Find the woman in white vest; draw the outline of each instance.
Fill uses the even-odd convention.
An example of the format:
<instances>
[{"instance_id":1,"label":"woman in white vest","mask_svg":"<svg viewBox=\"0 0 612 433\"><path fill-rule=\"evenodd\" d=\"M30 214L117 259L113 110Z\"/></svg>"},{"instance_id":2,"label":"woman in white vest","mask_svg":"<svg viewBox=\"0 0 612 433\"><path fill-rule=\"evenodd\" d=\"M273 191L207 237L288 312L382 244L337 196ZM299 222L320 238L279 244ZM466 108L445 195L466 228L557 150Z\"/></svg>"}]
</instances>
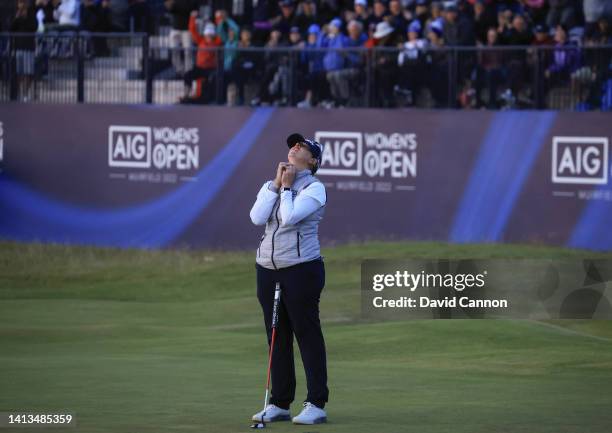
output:
<instances>
[{"instance_id":1,"label":"woman in white vest","mask_svg":"<svg viewBox=\"0 0 612 433\"><path fill-rule=\"evenodd\" d=\"M296 383L293 348L293 336L297 340L306 375L308 393L301 412L291 420L297 424L315 424L327 421L326 413L323 409L328 399L326 358L325 345L319 318L319 298L325 282L325 271L318 238L318 227L323 215L327 199L324 185L314 176L321 163L322 147L317 141L306 139L301 134L292 134L286 139L289 147L288 162L279 163L275 179L265 182L259 192L250 213L251 220L256 225L266 225L256 253L257 295L263 311L268 340L270 345L273 302L276 282L281 283L282 293L279 308L271 375L272 385L270 404L263 410L253 416L253 420L269 422L291 419L289 408L294 399Z\"/></svg>"}]
</instances>

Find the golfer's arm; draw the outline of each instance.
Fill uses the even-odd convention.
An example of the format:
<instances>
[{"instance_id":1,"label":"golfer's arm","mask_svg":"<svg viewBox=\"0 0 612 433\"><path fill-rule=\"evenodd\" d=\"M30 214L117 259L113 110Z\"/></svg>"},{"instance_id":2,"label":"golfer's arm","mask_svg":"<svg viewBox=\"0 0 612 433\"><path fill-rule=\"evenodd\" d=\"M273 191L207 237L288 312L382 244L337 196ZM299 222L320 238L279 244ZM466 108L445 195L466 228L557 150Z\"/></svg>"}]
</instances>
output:
<instances>
[{"instance_id":1,"label":"golfer's arm","mask_svg":"<svg viewBox=\"0 0 612 433\"><path fill-rule=\"evenodd\" d=\"M275 203L278 197L278 193L273 190L277 189L273 185L271 186L272 181L267 181L262 187L258 193L257 198L250 212L251 221L256 225L265 225L269 218Z\"/></svg>"},{"instance_id":2,"label":"golfer's arm","mask_svg":"<svg viewBox=\"0 0 612 433\"><path fill-rule=\"evenodd\" d=\"M309 215L321 207L322 205L317 199L303 194L298 195L294 202L291 191L285 191L281 193L280 212L283 226L292 225L296 224Z\"/></svg>"}]
</instances>

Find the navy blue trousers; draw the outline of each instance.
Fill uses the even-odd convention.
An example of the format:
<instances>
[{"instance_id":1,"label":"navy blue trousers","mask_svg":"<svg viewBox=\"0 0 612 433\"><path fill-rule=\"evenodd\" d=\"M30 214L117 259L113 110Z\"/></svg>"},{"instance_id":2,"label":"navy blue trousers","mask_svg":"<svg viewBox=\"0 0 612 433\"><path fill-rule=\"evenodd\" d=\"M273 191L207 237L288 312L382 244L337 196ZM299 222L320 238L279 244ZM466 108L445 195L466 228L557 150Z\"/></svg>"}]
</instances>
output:
<instances>
[{"instance_id":1,"label":"navy blue trousers","mask_svg":"<svg viewBox=\"0 0 612 433\"><path fill-rule=\"evenodd\" d=\"M270 402L281 408L288 409L295 397L296 382L294 361L293 344L294 334L297 341L305 371L308 392L306 400L323 409L328 399L326 353L324 340L319 318L319 305L320 295L325 283L325 272L323 260L319 259L276 270L271 270L256 264L257 276L257 295L263 311L269 346L272 334L271 328L274 294L276 282L281 284L281 301L279 307L275 344L272 360L271 380L272 386Z\"/></svg>"}]
</instances>

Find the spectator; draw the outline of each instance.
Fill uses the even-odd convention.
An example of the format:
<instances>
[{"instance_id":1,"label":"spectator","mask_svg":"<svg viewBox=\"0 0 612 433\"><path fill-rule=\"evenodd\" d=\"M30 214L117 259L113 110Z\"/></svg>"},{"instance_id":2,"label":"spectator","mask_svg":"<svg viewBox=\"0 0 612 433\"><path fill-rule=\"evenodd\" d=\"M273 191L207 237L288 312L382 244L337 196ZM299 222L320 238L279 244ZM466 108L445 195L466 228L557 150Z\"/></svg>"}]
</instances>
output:
<instances>
[{"instance_id":1,"label":"spectator","mask_svg":"<svg viewBox=\"0 0 612 433\"><path fill-rule=\"evenodd\" d=\"M499 40L504 41L512 29L512 24L513 12L508 8L502 5L498 10L497 16Z\"/></svg>"},{"instance_id":2,"label":"spectator","mask_svg":"<svg viewBox=\"0 0 612 433\"><path fill-rule=\"evenodd\" d=\"M264 69L257 96L251 101L251 105L258 105L262 103L272 103L276 97L282 98L287 96L287 93L282 94L287 85L285 71L287 64L287 53L275 49L286 47L287 45L282 39L282 33L278 27L274 27L270 33L269 39L265 46L268 50L264 51L264 56L263 65Z\"/></svg>"},{"instance_id":3,"label":"spectator","mask_svg":"<svg viewBox=\"0 0 612 433\"><path fill-rule=\"evenodd\" d=\"M304 82L305 86L305 97L297 106L301 108L309 108L316 105L327 97L328 91L327 81L324 67L323 66L323 55L321 48L323 39L320 27L316 24L309 26L307 38L302 55L302 64L304 64L307 72Z\"/></svg>"},{"instance_id":4,"label":"spectator","mask_svg":"<svg viewBox=\"0 0 612 433\"><path fill-rule=\"evenodd\" d=\"M364 45L366 38L363 32L362 24L356 20L352 20L347 26L349 37L341 35L343 42L343 48L348 50L341 53L344 59L342 67L326 74L329 83L332 96L337 106L348 106L351 95L351 87L356 78L359 77L360 71L363 65L363 57L361 51L350 51L351 48L358 49Z\"/></svg>"},{"instance_id":5,"label":"spectator","mask_svg":"<svg viewBox=\"0 0 612 433\"><path fill-rule=\"evenodd\" d=\"M549 0L550 9L547 16L546 23L550 28L555 28L560 24L566 28L570 28L574 26L576 22L576 13L573 0Z\"/></svg>"},{"instance_id":6,"label":"spectator","mask_svg":"<svg viewBox=\"0 0 612 433\"><path fill-rule=\"evenodd\" d=\"M173 66L177 75L182 76L193 67L192 37L189 31L189 22L191 12L197 9L197 4L196 0L165 0L165 7L171 15L171 23L172 27L169 36L172 53L171 57Z\"/></svg>"},{"instance_id":7,"label":"spectator","mask_svg":"<svg viewBox=\"0 0 612 433\"><path fill-rule=\"evenodd\" d=\"M375 94L375 105L382 107L390 107L394 106L393 95L393 91L397 76L397 53L387 50L383 50L376 53L374 57L374 72L376 85ZM386 21L382 21L377 24L375 32L373 36L375 41L375 46L379 48L393 48L397 47L399 42L397 33L393 27Z\"/></svg>"},{"instance_id":8,"label":"spectator","mask_svg":"<svg viewBox=\"0 0 612 433\"><path fill-rule=\"evenodd\" d=\"M579 66L579 55L577 48L568 42L567 30L561 25L557 25L555 32L555 49L553 55L553 59L550 65L545 69L545 78L548 82L547 87L549 89L553 86L559 83L567 82L570 76Z\"/></svg>"},{"instance_id":9,"label":"spectator","mask_svg":"<svg viewBox=\"0 0 612 433\"><path fill-rule=\"evenodd\" d=\"M538 46L547 47L553 45L554 42L550 36L548 28L544 25L537 25L534 29L534 38L532 44L534 46Z\"/></svg>"},{"instance_id":10,"label":"spectator","mask_svg":"<svg viewBox=\"0 0 612 433\"><path fill-rule=\"evenodd\" d=\"M608 0L583 0L583 7L584 15L586 23L587 30L592 27L594 27L599 19L603 18L607 18L608 20L612 18L612 3Z\"/></svg>"},{"instance_id":11,"label":"spectator","mask_svg":"<svg viewBox=\"0 0 612 433\"><path fill-rule=\"evenodd\" d=\"M403 49L398 56L398 64L401 66L410 60L419 58L422 50L426 49L427 45L427 41L421 38L422 27L419 20L415 18L409 25L407 29L407 41L403 45Z\"/></svg>"},{"instance_id":12,"label":"spectator","mask_svg":"<svg viewBox=\"0 0 612 433\"><path fill-rule=\"evenodd\" d=\"M299 26L295 26L291 28L289 36L289 43L291 48L297 52L291 53L293 61L297 60L297 67L293 66L293 81L290 81L290 86L293 86L292 90L296 90L302 95L304 90L305 84L306 71L304 69L305 64L300 55L304 51L305 43L302 39L302 37Z\"/></svg>"},{"instance_id":13,"label":"spectator","mask_svg":"<svg viewBox=\"0 0 612 433\"><path fill-rule=\"evenodd\" d=\"M215 71L218 66L217 53L217 48L222 46L222 41L216 34L215 25L209 22L205 25L203 35L198 32L196 23L196 19L198 15L198 11L192 11L190 16L189 29L193 40L196 44L198 49L196 59L196 66L184 74L185 90L185 95L180 102L194 102L197 98L203 102L209 102L212 98L212 84L215 78ZM193 80L202 79L204 80L201 91L197 92L195 98L191 94Z\"/></svg>"},{"instance_id":14,"label":"spectator","mask_svg":"<svg viewBox=\"0 0 612 433\"><path fill-rule=\"evenodd\" d=\"M488 44L488 32L491 27L497 27L497 18L495 13L490 4L486 4L484 0L476 0L474 3L474 35L478 43L483 45Z\"/></svg>"},{"instance_id":15,"label":"spectator","mask_svg":"<svg viewBox=\"0 0 612 433\"><path fill-rule=\"evenodd\" d=\"M528 50L528 64L537 65L538 70L543 70L545 66L551 62L552 56L552 50L548 49L555 43L550 36L548 28L543 24L535 25L534 32L534 37L531 44L532 46L536 47L536 51L532 49ZM544 107L544 96L541 90L543 89L543 74L539 74L533 77L536 79L534 93L536 107Z\"/></svg>"},{"instance_id":16,"label":"spectator","mask_svg":"<svg viewBox=\"0 0 612 433\"><path fill-rule=\"evenodd\" d=\"M595 24L587 33L588 38L594 45L596 44L607 45L612 44L612 31L609 20L604 17L600 17Z\"/></svg>"},{"instance_id":17,"label":"spectator","mask_svg":"<svg viewBox=\"0 0 612 433\"><path fill-rule=\"evenodd\" d=\"M251 50L252 46L252 34L250 29L242 29L240 33L240 40L238 44L238 52L234 64L233 75L233 79L238 89L238 105L244 104L245 98L245 87L248 82L252 82L257 80L261 62L261 52Z\"/></svg>"},{"instance_id":18,"label":"spectator","mask_svg":"<svg viewBox=\"0 0 612 433\"><path fill-rule=\"evenodd\" d=\"M341 96L337 84L338 71L344 68L344 54L341 50L345 47L345 40L344 36L341 32L342 21L336 17L327 26L328 31L323 40L322 47L326 49L323 59L323 63L330 89L332 97L338 103ZM328 103L328 108L332 105Z\"/></svg>"},{"instance_id":19,"label":"spectator","mask_svg":"<svg viewBox=\"0 0 612 433\"><path fill-rule=\"evenodd\" d=\"M358 21L362 24L363 28L368 28L369 24L373 22L372 18L368 10L367 4L367 0L354 0L354 14L349 19L354 19Z\"/></svg>"},{"instance_id":20,"label":"spectator","mask_svg":"<svg viewBox=\"0 0 612 433\"><path fill-rule=\"evenodd\" d=\"M514 50L506 51L506 58L509 88L511 92L507 95L516 97L523 88L525 82L528 82L527 76L528 70L527 65L526 50L522 48L518 48ZM530 45L534 37L527 27L527 23L522 15L518 14L512 18L512 26L502 39L500 38L502 43L509 46L518 47Z\"/></svg>"},{"instance_id":21,"label":"spectator","mask_svg":"<svg viewBox=\"0 0 612 433\"><path fill-rule=\"evenodd\" d=\"M430 18L427 22L426 25L427 24L426 28L430 28L430 24L435 21L442 20L443 20L443 11L442 4L438 1L434 1L431 3L430 12Z\"/></svg>"},{"instance_id":22,"label":"spectator","mask_svg":"<svg viewBox=\"0 0 612 433\"><path fill-rule=\"evenodd\" d=\"M553 54L553 59L551 63L544 73L545 82L544 87L547 92L556 86L561 85L567 85L572 77L572 102L577 97L580 103L583 96L576 93L581 93L581 86L594 78L589 74L589 69L583 67L579 72L580 62L579 52L576 46L568 42L568 37L567 30L561 25L557 25L555 32L555 48Z\"/></svg>"},{"instance_id":23,"label":"spectator","mask_svg":"<svg viewBox=\"0 0 612 433\"><path fill-rule=\"evenodd\" d=\"M439 49L444 47L442 23L439 21L433 21L429 26L427 34L429 45L432 49L427 52L428 82L428 86L431 92L434 102L435 107L447 107L449 98L448 85L448 70L449 66L446 52Z\"/></svg>"},{"instance_id":24,"label":"spectator","mask_svg":"<svg viewBox=\"0 0 612 433\"><path fill-rule=\"evenodd\" d=\"M361 22L357 20L353 20L347 25L348 36L347 45L350 47L362 47L367 39L367 37L363 31L363 26ZM354 62L356 60L350 60L350 62Z\"/></svg>"},{"instance_id":25,"label":"spectator","mask_svg":"<svg viewBox=\"0 0 612 433\"><path fill-rule=\"evenodd\" d=\"M372 22L368 25L367 34L367 39L364 45L366 48L371 49L375 47L376 45L376 41L374 38L374 34L376 31L376 26L378 25Z\"/></svg>"},{"instance_id":26,"label":"spectator","mask_svg":"<svg viewBox=\"0 0 612 433\"><path fill-rule=\"evenodd\" d=\"M226 43L230 38L229 34L230 30L234 33L234 40L237 42L238 35L240 30L238 25L233 19L228 16L226 11L222 9L218 9L215 13L215 19L216 29L217 35L221 38L222 42Z\"/></svg>"},{"instance_id":27,"label":"spectator","mask_svg":"<svg viewBox=\"0 0 612 433\"><path fill-rule=\"evenodd\" d=\"M426 0L416 0L415 5L415 13L416 19L418 19L422 28L425 28L430 17L428 5Z\"/></svg>"},{"instance_id":28,"label":"spectator","mask_svg":"<svg viewBox=\"0 0 612 433\"><path fill-rule=\"evenodd\" d=\"M457 8L454 4L450 4L444 8L444 14L443 37L445 45L450 46L455 46L459 45L459 27L457 23L458 12Z\"/></svg>"},{"instance_id":29,"label":"spectator","mask_svg":"<svg viewBox=\"0 0 612 433\"><path fill-rule=\"evenodd\" d=\"M428 25L427 34L427 38L431 47L441 48L444 44L443 33L443 20L437 19L431 21Z\"/></svg>"},{"instance_id":30,"label":"spectator","mask_svg":"<svg viewBox=\"0 0 612 433\"><path fill-rule=\"evenodd\" d=\"M301 35L306 35L309 27L313 24L317 24L317 13L316 4L314 0L306 0L300 3L297 14L295 18L294 23L300 30Z\"/></svg>"},{"instance_id":31,"label":"spectator","mask_svg":"<svg viewBox=\"0 0 612 433\"><path fill-rule=\"evenodd\" d=\"M585 36L584 47L584 66L578 69L571 74L572 89L578 94L578 99L585 109L599 108L603 110L611 110L610 101L606 96L612 91L612 77L610 67L612 55L609 49L598 49L598 46L601 42L600 35L591 32ZM602 17L598 21L607 23L606 19Z\"/></svg>"},{"instance_id":32,"label":"spectator","mask_svg":"<svg viewBox=\"0 0 612 433\"><path fill-rule=\"evenodd\" d=\"M228 27L225 41L221 38L224 45L223 60L225 73L230 74L233 68L233 65L237 55L238 41L238 37L236 32L233 27Z\"/></svg>"},{"instance_id":33,"label":"spectator","mask_svg":"<svg viewBox=\"0 0 612 433\"><path fill-rule=\"evenodd\" d=\"M58 30L77 30L80 23L79 15L80 9L80 0L61 0L61 2L54 11L54 17L58 22L59 25Z\"/></svg>"},{"instance_id":34,"label":"spectator","mask_svg":"<svg viewBox=\"0 0 612 433\"><path fill-rule=\"evenodd\" d=\"M43 21L44 25L48 25L54 23L55 23L54 14L54 6L52 0L36 0L35 4L36 16L38 17L40 11L43 15Z\"/></svg>"},{"instance_id":35,"label":"spectator","mask_svg":"<svg viewBox=\"0 0 612 433\"><path fill-rule=\"evenodd\" d=\"M253 3L253 44L257 46L264 45L268 39L272 25L272 18L278 16L278 4L273 0L259 0L255 3Z\"/></svg>"},{"instance_id":36,"label":"spectator","mask_svg":"<svg viewBox=\"0 0 612 433\"><path fill-rule=\"evenodd\" d=\"M426 68L425 60L427 45L427 40L421 38L422 27L420 20L416 19L409 24L407 31L407 40L404 44L403 50L398 54L398 65L400 68L400 76L399 83L400 89L409 92L409 106L415 103L421 89L425 86Z\"/></svg>"},{"instance_id":37,"label":"spectator","mask_svg":"<svg viewBox=\"0 0 612 433\"><path fill-rule=\"evenodd\" d=\"M280 0L279 5L281 14L271 21L274 26L281 32L283 42L287 43L288 41L290 30L296 23L296 15L295 4L293 0Z\"/></svg>"},{"instance_id":38,"label":"spectator","mask_svg":"<svg viewBox=\"0 0 612 433\"><path fill-rule=\"evenodd\" d=\"M445 9L444 14L443 31L444 43L448 46L457 46L474 45L474 30L472 20L463 12L459 16L459 9L453 4L449 4Z\"/></svg>"},{"instance_id":39,"label":"spectator","mask_svg":"<svg viewBox=\"0 0 612 433\"><path fill-rule=\"evenodd\" d=\"M488 95L486 107L490 109L494 109L498 108L497 101L497 90L503 79L503 56L501 51L496 49L499 45L499 36L495 27L491 27L487 33L487 37L486 50L478 50L478 64L476 70L476 100L477 106L483 106L482 97L482 91L486 86Z\"/></svg>"},{"instance_id":40,"label":"spectator","mask_svg":"<svg viewBox=\"0 0 612 433\"><path fill-rule=\"evenodd\" d=\"M304 47L304 43L301 36L300 29L298 26L295 26L290 29L289 38L289 43L291 47L298 50L302 50Z\"/></svg>"},{"instance_id":41,"label":"spectator","mask_svg":"<svg viewBox=\"0 0 612 433\"><path fill-rule=\"evenodd\" d=\"M387 15L387 10L385 5L383 1L381 0L374 0L373 9L373 14L371 17L371 22L377 24L384 20Z\"/></svg>"},{"instance_id":42,"label":"spectator","mask_svg":"<svg viewBox=\"0 0 612 433\"><path fill-rule=\"evenodd\" d=\"M399 0L391 0L389 3L389 11L390 13L387 18L389 22L394 29L406 29L408 24L407 20L404 16L404 11L402 6Z\"/></svg>"},{"instance_id":43,"label":"spectator","mask_svg":"<svg viewBox=\"0 0 612 433\"><path fill-rule=\"evenodd\" d=\"M224 87L223 95L230 105L234 105L236 97L234 88L232 88L232 93L228 92L230 83L232 82L233 76L234 64L237 56L238 40L238 33L234 31L234 28L228 26L225 42L221 37L224 49L222 55L223 53L223 89Z\"/></svg>"},{"instance_id":44,"label":"spectator","mask_svg":"<svg viewBox=\"0 0 612 433\"><path fill-rule=\"evenodd\" d=\"M468 3L464 2L460 2L458 21L459 35L459 46L474 46L476 41L475 36L473 12L471 7Z\"/></svg>"},{"instance_id":45,"label":"spectator","mask_svg":"<svg viewBox=\"0 0 612 433\"><path fill-rule=\"evenodd\" d=\"M14 37L15 58L18 80L19 92L23 101L29 101L31 98L32 83L35 70L35 41L34 36L26 35L19 35ZM29 8L27 0L17 0L15 17L10 24L9 31L19 33L32 33L36 32L37 26L37 21L34 15L34 9Z\"/></svg>"},{"instance_id":46,"label":"spectator","mask_svg":"<svg viewBox=\"0 0 612 433\"><path fill-rule=\"evenodd\" d=\"M505 38L503 40L504 45L516 46L524 46L529 45L532 41L533 37L528 28L525 19L522 15L518 14L513 17L512 22L511 28L506 34Z\"/></svg>"}]
</instances>

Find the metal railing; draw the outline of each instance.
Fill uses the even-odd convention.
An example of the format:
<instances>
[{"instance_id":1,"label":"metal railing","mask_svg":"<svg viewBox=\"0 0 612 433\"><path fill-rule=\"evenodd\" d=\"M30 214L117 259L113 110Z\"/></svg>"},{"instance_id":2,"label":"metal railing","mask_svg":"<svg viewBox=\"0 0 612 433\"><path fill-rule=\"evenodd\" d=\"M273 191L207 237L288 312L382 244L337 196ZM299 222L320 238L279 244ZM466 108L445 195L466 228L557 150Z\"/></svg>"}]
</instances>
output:
<instances>
[{"instance_id":1,"label":"metal railing","mask_svg":"<svg viewBox=\"0 0 612 433\"><path fill-rule=\"evenodd\" d=\"M98 34L82 32L63 32L39 34L0 34L0 101L23 101L61 103L188 103L242 105L318 106L451 108L601 110L612 110L612 46L522 47L465 47L417 49L389 48L320 49L316 48L243 48L185 49L172 47L167 37L142 34Z\"/></svg>"}]
</instances>

